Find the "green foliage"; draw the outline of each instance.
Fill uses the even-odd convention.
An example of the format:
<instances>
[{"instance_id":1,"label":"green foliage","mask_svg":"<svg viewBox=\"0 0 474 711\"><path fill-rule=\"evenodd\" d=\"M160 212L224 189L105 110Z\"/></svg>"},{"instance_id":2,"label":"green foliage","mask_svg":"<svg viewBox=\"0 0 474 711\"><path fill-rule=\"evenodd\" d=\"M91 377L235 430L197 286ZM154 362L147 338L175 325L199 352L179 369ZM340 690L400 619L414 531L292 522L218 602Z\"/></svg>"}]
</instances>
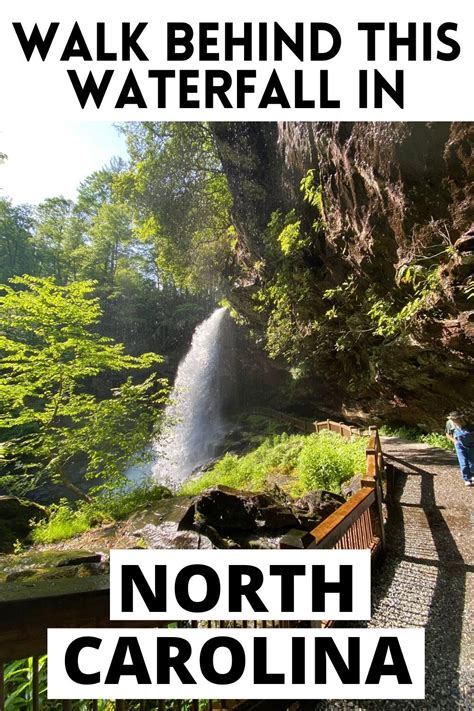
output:
<instances>
[{"instance_id":1,"label":"green foliage","mask_svg":"<svg viewBox=\"0 0 474 711\"><path fill-rule=\"evenodd\" d=\"M171 492L164 487L147 483L130 487L123 487L119 490L111 491L106 491L96 496L90 501L79 501L75 506L63 498L58 504L54 504L49 507L49 517L35 524L32 531L32 538L34 542L45 544L67 539L80 534L92 528L107 522L122 520L137 510L163 498L171 497Z\"/></svg>"},{"instance_id":2,"label":"green foliage","mask_svg":"<svg viewBox=\"0 0 474 711\"><path fill-rule=\"evenodd\" d=\"M33 700L33 658L17 660L6 664L4 669L5 687L5 711L25 711L32 708ZM64 705L62 701L47 700L47 655L38 658L38 676L40 707L45 710L52 711L61 711ZM148 711L175 711L177 703L173 700L165 700L163 701L146 701L146 707ZM98 699L96 703L97 711L115 711L115 701ZM87 700L75 700L73 704L74 711L90 711L91 702ZM126 702L128 711L141 711L144 702L131 700ZM191 700L180 700L179 707L183 711L191 711L193 707ZM209 704L209 700L199 700L199 711L207 711ZM174 627L171 623L168 627Z\"/></svg>"},{"instance_id":3,"label":"green foliage","mask_svg":"<svg viewBox=\"0 0 474 711\"><path fill-rule=\"evenodd\" d=\"M419 441L433 447L437 447L451 451L453 450L453 443L443 434L435 432L430 433L421 435Z\"/></svg>"},{"instance_id":4,"label":"green foliage","mask_svg":"<svg viewBox=\"0 0 474 711\"><path fill-rule=\"evenodd\" d=\"M0 197L0 284L14 279L3 293L2 322L10 326L1 332L0 356L4 361L0 385L1 416L0 449L2 485L21 494L47 477L65 482L70 471L87 463L87 477L103 476L112 482L143 447L158 420L164 397L163 383L154 376L126 381L132 371L148 371L158 363L157 355L146 356L146 350L166 353L165 375L173 375L184 344L196 326L209 311L215 297L206 283L201 296L193 296L173 283L168 272L160 270L160 243L144 234L144 212L123 188L127 178L125 162L117 160L86 178L80 186L76 203L55 196L36 206L13 206L9 200ZM21 308L28 308L36 286L53 277L49 296L44 282L43 297L36 300L36 322L29 323L9 308L9 300L22 297ZM28 284L16 280L24 274L32 275ZM164 167L161 177L166 184L171 180ZM94 280L94 300L87 290ZM7 341L17 343L11 353ZM60 287L68 287L67 296L60 291ZM212 264L202 252L208 268ZM54 331L58 330L58 340L54 342ZM195 228L200 215L194 214ZM123 342L125 349L113 341Z\"/></svg>"},{"instance_id":5,"label":"green foliage","mask_svg":"<svg viewBox=\"0 0 474 711\"><path fill-rule=\"evenodd\" d=\"M314 169L308 171L305 177L301 180L300 187L304 200L316 210L317 216L313 223L313 229L316 231L323 229L326 221L324 209L322 186L319 182L317 184L316 173Z\"/></svg>"},{"instance_id":6,"label":"green foliage","mask_svg":"<svg viewBox=\"0 0 474 711\"><path fill-rule=\"evenodd\" d=\"M381 436L395 437L412 441L418 441L422 434L422 432L419 428L406 426L393 427L385 425L380 428L379 432Z\"/></svg>"},{"instance_id":7,"label":"green foliage","mask_svg":"<svg viewBox=\"0 0 474 711\"><path fill-rule=\"evenodd\" d=\"M33 658L17 660L6 665L4 670L5 688L5 711L24 711L24 709L32 707L33 699L33 689L32 685L33 677ZM38 658L39 672L39 695L42 705L46 703L47 686L46 671L46 654ZM60 709L60 701L55 708ZM50 708L53 708L53 701Z\"/></svg>"},{"instance_id":8,"label":"green foliage","mask_svg":"<svg viewBox=\"0 0 474 711\"><path fill-rule=\"evenodd\" d=\"M301 222L297 220L286 225L279 234L278 239L283 254L287 255L301 247L300 230Z\"/></svg>"},{"instance_id":9,"label":"green foliage","mask_svg":"<svg viewBox=\"0 0 474 711\"><path fill-rule=\"evenodd\" d=\"M240 457L233 454L227 454L210 470L197 479L192 479L183 484L180 493L189 494L194 494L214 485L221 484L239 488L254 490L263 490L270 479L280 475L288 476L292 474L300 451L304 444L305 437L298 435L291 436L283 434L266 438L259 447L253 451Z\"/></svg>"},{"instance_id":10,"label":"green foliage","mask_svg":"<svg viewBox=\"0 0 474 711\"><path fill-rule=\"evenodd\" d=\"M72 215L73 207L73 202L62 197L53 197L46 200L36 208L36 227L34 239L34 243L43 250L43 268L61 284L65 281L69 265L67 252L65 248L68 239L69 225L69 219Z\"/></svg>"},{"instance_id":11,"label":"green foliage","mask_svg":"<svg viewBox=\"0 0 474 711\"><path fill-rule=\"evenodd\" d=\"M395 437L412 441L421 442L433 447L436 447L452 451L454 445L443 433L435 432L426 433L416 427L408 427L404 426L395 428L393 427L385 426L380 429L380 434L383 436Z\"/></svg>"},{"instance_id":12,"label":"green foliage","mask_svg":"<svg viewBox=\"0 0 474 711\"><path fill-rule=\"evenodd\" d=\"M282 356L291 364L300 365L301 341L307 339L313 335L317 325L311 318L308 307L314 287L314 280L311 271L304 267L305 254L310 249L314 234L303 230L301 221L297 220L295 210L283 215L278 210L273 213L263 236L268 260L263 263L261 286L252 296L255 311L266 316L267 320L266 339L267 350L271 358ZM273 271L272 278L265 278L269 271Z\"/></svg>"},{"instance_id":13,"label":"green foliage","mask_svg":"<svg viewBox=\"0 0 474 711\"><path fill-rule=\"evenodd\" d=\"M262 438L277 434L281 434L283 429L287 427L286 423L278 422L280 421L264 415L254 414L247 414L240 418L240 423L242 426L243 430L248 431L254 435L264 437Z\"/></svg>"},{"instance_id":14,"label":"green foliage","mask_svg":"<svg viewBox=\"0 0 474 711\"><path fill-rule=\"evenodd\" d=\"M313 436L301 452L298 459L297 466L303 491L322 489L340 493L342 483L350 478L356 473L365 473L365 450L368 442L363 438L355 438L352 442L342 438L335 434L322 432L318 437Z\"/></svg>"},{"instance_id":15,"label":"green foliage","mask_svg":"<svg viewBox=\"0 0 474 711\"><path fill-rule=\"evenodd\" d=\"M6 283L9 278L26 274L38 277L54 277L57 283L65 285L74 281L93 280L97 281L97 292L104 315L98 327L101 333L122 341L133 354L152 349L170 356L170 370L181 355L180 345L209 310L209 291L207 283L199 296L191 296L172 282L169 273L164 274L160 269L159 245L152 236L148 239L144 233L145 226L137 208L133 210L130 195L124 195L125 163L115 160L110 165L89 175L79 187L77 201L73 203L61 197L50 198L38 206L14 206L4 198L0 198L0 283ZM182 307L189 307L189 317L185 320L175 312Z\"/></svg>"},{"instance_id":16,"label":"green foliage","mask_svg":"<svg viewBox=\"0 0 474 711\"><path fill-rule=\"evenodd\" d=\"M4 198L0 198L0 284L6 281L14 275L32 272L33 263L41 258L41 253L37 254L38 248L33 239L32 233L33 219L33 209L28 206L13 206L10 201Z\"/></svg>"},{"instance_id":17,"label":"green foliage","mask_svg":"<svg viewBox=\"0 0 474 711\"><path fill-rule=\"evenodd\" d=\"M8 466L15 468L15 477L25 472L28 485L34 486L40 476L68 484L67 466L81 457L86 459L86 478L94 478L99 476L111 485L121 479L123 467L144 447L156 422L159 408L165 400L165 383L152 375L135 385L130 378L112 391L112 398L100 400L84 390L84 384L91 378L109 372L121 373L133 370L148 370L163 360L155 353L145 353L138 357L127 355L122 345L93 331L102 315L99 300L92 296L94 285L90 282L74 282L68 286L59 286L52 280L26 276L15 278L1 288L0 305L0 318L5 327L0 336L0 353L2 357L2 370L0 378L1 428L4 433L2 457Z\"/></svg>"},{"instance_id":18,"label":"green foliage","mask_svg":"<svg viewBox=\"0 0 474 711\"><path fill-rule=\"evenodd\" d=\"M94 525L98 525L107 519L101 513L91 520L89 510L84 510L80 507L74 511L69 505L67 499L61 499L58 504L53 504L50 508L50 518L33 527L31 537L34 542L45 544L68 539L81 534L88 530Z\"/></svg>"},{"instance_id":19,"label":"green foliage","mask_svg":"<svg viewBox=\"0 0 474 711\"><path fill-rule=\"evenodd\" d=\"M284 215L280 210L274 211L262 236L264 253L260 262L254 265L254 271L258 271L260 287L252 295L255 311L267 318L266 332L267 350L271 358L283 357L293 367L305 370L306 349L314 351L314 337L319 333L320 325L314 317L315 296L318 286L311 265L318 247L325 220L321 185L316 182L316 171L309 171L299 185L304 199L312 209L302 218L294 208Z\"/></svg>"},{"instance_id":20,"label":"green foliage","mask_svg":"<svg viewBox=\"0 0 474 711\"><path fill-rule=\"evenodd\" d=\"M160 273L181 287L197 292L215 289L220 285L235 237L230 216L231 198L210 127L204 123L160 123L143 122L123 125L123 130L127 138L132 167L120 179L120 194L132 205L139 228L137 233L144 242L152 245Z\"/></svg>"},{"instance_id":21,"label":"green foliage","mask_svg":"<svg viewBox=\"0 0 474 711\"><path fill-rule=\"evenodd\" d=\"M296 256L310 244L310 237L302 232L302 225L301 220L297 218L294 208L284 215L280 210L273 212L264 235L264 241L273 259L280 261L282 253L285 257ZM274 248L278 243L279 249Z\"/></svg>"},{"instance_id":22,"label":"green foliage","mask_svg":"<svg viewBox=\"0 0 474 711\"><path fill-rule=\"evenodd\" d=\"M333 433L321 433L310 435L276 435L266 438L257 449L240 457L233 454L226 454L213 468L196 479L189 480L181 487L180 494L195 494L205 489L219 484L256 491L261 491L275 483L296 496L314 489L323 488L338 493L342 483L356 473L365 471L365 449L367 442L362 437L350 443Z\"/></svg>"},{"instance_id":23,"label":"green foliage","mask_svg":"<svg viewBox=\"0 0 474 711\"><path fill-rule=\"evenodd\" d=\"M367 313L370 318L375 324L374 334L391 337L395 335L404 333L410 326L416 316L430 307L436 299L440 283L440 270L439 266L425 268L417 264L407 265L399 271L399 283L410 287L410 294L401 308L395 308L391 300L377 298L371 291L367 292L370 307Z\"/></svg>"},{"instance_id":24,"label":"green foliage","mask_svg":"<svg viewBox=\"0 0 474 711\"><path fill-rule=\"evenodd\" d=\"M317 377L323 372L338 374L347 384L348 389L360 392L361 388L379 387L385 377L389 380L394 369L387 371L387 346L393 342L396 347L416 336L429 319L449 318L452 311L453 294L447 289L445 265L453 254L449 236L443 235L443 243L439 244L439 226L434 226L424 237L424 243L415 243L404 249L405 262L394 268L383 260L384 255L373 252L368 241L366 253L357 256L342 234L337 239L325 240L326 221L322 188L317 179L317 172L311 170L300 183L306 206L290 210L285 216L278 211L273 213L266 229L262 232L253 272L255 287L250 290L253 308L266 328L266 348L271 358L283 358L299 380Z\"/></svg>"}]
</instances>

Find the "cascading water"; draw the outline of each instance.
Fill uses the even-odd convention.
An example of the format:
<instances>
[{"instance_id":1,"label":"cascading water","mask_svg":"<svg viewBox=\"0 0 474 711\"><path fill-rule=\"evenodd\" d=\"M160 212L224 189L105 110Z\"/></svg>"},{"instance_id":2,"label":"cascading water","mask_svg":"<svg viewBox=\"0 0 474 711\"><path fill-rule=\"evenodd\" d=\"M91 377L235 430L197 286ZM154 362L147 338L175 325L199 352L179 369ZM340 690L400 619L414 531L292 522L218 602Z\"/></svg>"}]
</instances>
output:
<instances>
[{"instance_id":1,"label":"cascading water","mask_svg":"<svg viewBox=\"0 0 474 711\"><path fill-rule=\"evenodd\" d=\"M169 404L166 409L163 428L158 439L152 443L153 461L148 466L148 471L157 482L162 483L173 488L188 477L192 472L212 459L218 446L226 435L227 427L222 413L223 397L223 370L225 363L224 345L226 328L227 312L225 308L218 308L195 329L189 351L179 365ZM143 468L132 468L128 473L129 478L135 479L144 474Z\"/></svg>"}]
</instances>

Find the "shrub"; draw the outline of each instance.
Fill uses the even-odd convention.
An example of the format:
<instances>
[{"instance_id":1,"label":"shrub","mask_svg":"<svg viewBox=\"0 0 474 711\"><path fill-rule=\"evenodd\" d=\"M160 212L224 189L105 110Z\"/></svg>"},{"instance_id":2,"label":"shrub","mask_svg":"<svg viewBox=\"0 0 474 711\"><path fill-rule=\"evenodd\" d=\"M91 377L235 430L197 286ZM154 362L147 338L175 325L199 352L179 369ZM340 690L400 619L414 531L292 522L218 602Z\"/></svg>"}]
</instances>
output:
<instances>
[{"instance_id":1,"label":"shrub","mask_svg":"<svg viewBox=\"0 0 474 711\"><path fill-rule=\"evenodd\" d=\"M33 541L44 544L71 538L103 523L126 518L130 514L143 506L171 495L170 491L162 486L146 484L142 484L113 492L108 491L98 495L90 501L79 501L75 506L66 499L61 499L59 503L51 505L49 519L41 521L34 525L32 532Z\"/></svg>"},{"instance_id":2,"label":"shrub","mask_svg":"<svg viewBox=\"0 0 474 711\"><path fill-rule=\"evenodd\" d=\"M80 506L75 510L72 509L70 503L65 499L61 499L59 503L51 505L50 510L50 516L48 520L44 520L33 526L32 532L31 536L34 542L43 543L51 543L60 540L68 539L87 531L91 526L87 512Z\"/></svg>"},{"instance_id":3,"label":"shrub","mask_svg":"<svg viewBox=\"0 0 474 711\"><path fill-rule=\"evenodd\" d=\"M423 433L419 428L413 427L402 426L398 428L393 428L386 426L381 428L380 433L385 436L391 436L427 444L431 446L449 450L453 450L453 445L447 438L445 434L437 432Z\"/></svg>"},{"instance_id":4,"label":"shrub","mask_svg":"<svg viewBox=\"0 0 474 711\"><path fill-rule=\"evenodd\" d=\"M452 451L453 449L453 443L447 438L445 434L433 432L419 436L421 437L418 440L433 447L436 447Z\"/></svg>"},{"instance_id":5,"label":"shrub","mask_svg":"<svg viewBox=\"0 0 474 711\"><path fill-rule=\"evenodd\" d=\"M17 660L6 664L4 670L5 694L5 711L22 711L32 708L33 702L33 658ZM60 711L64 708L62 701L47 700L47 655L38 658L38 689L41 709L52 711ZM192 711L194 707L192 700L183 700L178 702L171 700L163 701L146 701L146 708L150 711L175 711L176 708L180 708L184 711ZM93 707L100 711L115 711L115 702L108 700L98 699ZM89 711L91 707L91 702L87 700L77 700L73 702L75 711ZM139 701L127 701L127 711L140 711L143 707L143 703ZM199 700L199 711L206 711L209 707L209 700ZM173 628L174 623L167 626Z\"/></svg>"},{"instance_id":6,"label":"shrub","mask_svg":"<svg viewBox=\"0 0 474 711\"><path fill-rule=\"evenodd\" d=\"M297 466L301 485L304 490L323 489L338 493L341 491L341 484L352 477L356 473L363 473L365 469L365 449L368 442L363 438L358 438L353 441L343 439L336 434L327 432L323 432L316 436L311 436L299 455Z\"/></svg>"},{"instance_id":7,"label":"shrub","mask_svg":"<svg viewBox=\"0 0 474 711\"><path fill-rule=\"evenodd\" d=\"M277 477L291 475L295 467L298 455L304 443L305 437L300 435L292 435L283 434L269 437L255 450L240 457L234 454L226 454L213 468L196 479L192 479L184 483L179 493L190 494L195 494L207 488L220 484L238 488L261 490L266 487L268 481Z\"/></svg>"},{"instance_id":8,"label":"shrub","mask_svg":"<svg viewBox=\"0 0 474 711\"><path fill-rule=\"evenodd\" d=\"M401 439L405 439L411 441L418 441L422 435L421 430L416 427L411 427L404 425L398 427L384 426L380 428L380 436L396 437Z\"/></svg>"},{"instance_id":9,"label":"shrub","mask_svg":"<svg viewBox=\"0 0 474 711\"><path fill-rule=\"evenodd\" d=\"M14 661L6 664L4 671L5 695L5 711L19 711L22 709L30 708L33 702L33 658L28 658ZM38 674L39 696L43 705L46 700L47 687L46 672L46 656L44 655L38 658Z\"/></svg>"},{"instance_id":10,"label":"shrub","mask_svg":"<svg viewBox=\"0 0 474 711\"><path fill-rule=\"evenodd\" d=\"M192 495L219 484L258 491L267 488L275 483L294 495L299 495L315 488L325 488L335 492L340 492L342 482L352 477L354 473L365 471L365 454L366 440L362 438L350 443L332 432L308 435L291 435L283 434L267 438L256 450L240 457L234 454L227 454L210 470L199 477L189 480L182 485L179 493Z\"/></svg>"}]
</instances>

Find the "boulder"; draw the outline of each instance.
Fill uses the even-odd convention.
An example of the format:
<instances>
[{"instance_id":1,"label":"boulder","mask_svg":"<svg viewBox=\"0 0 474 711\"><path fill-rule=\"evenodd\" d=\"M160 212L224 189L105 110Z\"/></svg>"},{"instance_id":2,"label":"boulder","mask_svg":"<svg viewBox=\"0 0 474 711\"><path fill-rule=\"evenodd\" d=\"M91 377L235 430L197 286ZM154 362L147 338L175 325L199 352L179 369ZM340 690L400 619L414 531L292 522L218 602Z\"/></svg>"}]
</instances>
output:
<instances>
[{"instance_id":1,"label":"boulder","mask_svg":"<svg viewBox=\"0 0 474 711\"><path fill-rule=\"evenodd\" d=\"M212 544L208 537L193 529L195 517L194 497L177 496L156 502L134 514L129 520L134 537L142 539L148 548L157 549L188 548L192 549L213 548Z\"/></svg>"},{"instance_id":2,"label":"boulder","mask_svg":"<svg viewBox=\"0 0 474 711\"><path fill-rule=\"evenodd\" d=\"M47 513L44 507L31 501L25 500L12 496L0 496L0 553L8 553L13 551L15 542L18 541L22 542L29 536L31 529L31 521L36 521L47 518Z\"/></svg>"},{"instance_id":3,"label":"boulder","mask_svg":"<svg viewBox=\"0 0 474 711\"><path fill-rule=\"evenodd\" d=\"M204 520L209 525L220 531L265 529L274 530L294 527L299 523L290 508L281 505L269 494L249 492L220 485L204 492L196 498L195 503L196 518L200 521Z\"/></svg>"},{"instance_id":4,"label":"boulder","mask_svg":"<svg viewBox=\"0 0 474 711\"><path fill-rule=\"evenodd\" d=\"M239 548L278 548L280 537L291 529L310 530L335 510L345 499L341 496L324 491L312 492L295 501L281 489L275 486L270 493L252 492L219 485L203 492L195 497L176 497L156 502L129 518L130 532L137 538L143 539L144 546L155 549L189 548L193 549L212 548L228 549Z\"/></svg>"},{"instance_id":5,"label":"boulder","mask_svg":"<svg viewBox=\"0 0 474 711\"><path fill-rule=\"evenodd\" d=\"M175 526L176 530L188 530L192 529L195 514L194 503L194 497L180 496L176 496L157 501L142 509L133 515L129 520L132 525L136 525L142 527L148 524L157 525L164 523Z\"/></svg>"},{"instance_id":6,"label":"boulder","mask_svg":"<svg viewBox=\"0 0 474 711\"><path fill-rule=\"evenodd\" d=\"M474 252L474 229L471 229L465 234L456 240L454 247L458 252Z\"/></svg>"},{"instance_id":7,"label":"boulder","mask_svg":"<svg viewBox=\"0 0 474 711\"><path fill-rule=\"evenodd\" d=\"M322 490L314 490L294 501L293 508L299 511L311 513L318 513L326 517L346 501L344 497L335 493Z\"/></svg>"},{"instance_id":8,"label":"boulder","mask_svg":"<svg viewBox=\"0 0 474 711\"><path fill-rule=\"evenodd\" d=\"M164 523L159 525L147 524L141 529L137 530L134 535L141 538L145 541L147 548L154 549L213 549L213 545L208 537L195 531L179 531L176 526Z\"/></svg>"}]
</instances>

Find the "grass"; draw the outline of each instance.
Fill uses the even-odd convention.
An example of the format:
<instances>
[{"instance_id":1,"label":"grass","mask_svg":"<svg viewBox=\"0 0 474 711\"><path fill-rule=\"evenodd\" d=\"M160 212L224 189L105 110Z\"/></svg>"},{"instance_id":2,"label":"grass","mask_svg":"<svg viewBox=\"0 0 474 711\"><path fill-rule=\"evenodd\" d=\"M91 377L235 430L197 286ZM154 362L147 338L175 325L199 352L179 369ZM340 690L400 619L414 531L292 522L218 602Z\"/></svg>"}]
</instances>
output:
<instances>
[{"instance_id":1,"label":"grass","mask_svg":"<svg viewBox=\"0 0 474 711\"><path fill-rule=\"evenodd\" d=\"M431 446L453 451L454 449L453 443L447 439L447 438L444 434L433 432L421 435L419 441L427 444Z\"/></svg>"},{"instance_id":2,"label":"grass","mask_svg":"<svg viewBox=\"0 0 474 711\"><path fill-rule=\"evenodd\" d=\"M6 664L4 668L5 696L5 711L24 711L33 707L33 657L14 661ZM40 708L52 711L59 711L63 709L62 701L47 700L47 655L38 658L38 676L37 680L40 703ZM149 711L174 711L177 707L185 711L191 711L193 707L191 700L181 700L178 705L172 699L163 701L149 701L146 706ZM114 701L98 699L96 703L97 711L114 711L116 707ZM89 700L77 700L73 702L75 711L88 711L91 707ZM127 711L139 711L144 707L140 701L127 701ZM199 700L199 711L206 711L209 706L209 700Z\"/></svg>"},{"instance_id":3,"label":"grass","mask_svg":"<svg viewBox=\"0 0 474 711\"><path fill-rule=\"evenodd\" d=\"M33 688L32 684L33 676L33 658L28 658L14 661L7 664L4 670L5 696L5 711L19 711L31 707L33 702ZM46 699L47 688L46 683L46 656L44 655L38 658L38 670L39 696L42 703L44 703Z\"/></svg>"},{"instance_id":4,"label":"grass","mask_svg":"<svg viewBox=\"0 0 474 711\"><path fill-rule=\"evenodd\" d=\"M85 532L101 524L124 519L133 512L150 503L171 495L168 489L162 486L142 484L133 487L114 492L101 493L90 501L81 501L74 505L64 499L49 507L49 518L34 524L32 531L32 540L37 543L53 543L60 540L68 539Z\"/></svg>"},{"instance_id":5,"label":"grass","mask_svg":"<svg viewBox=\"0 0 474 711\"><path fill-rule=\"evenodd\" d=\"M453 450L453 445L444 434L437 432L425 433L418 428L414 427L409 427L403 426L398 428L394 428L387 426L383 426L380 431L380 434L384 436L391 436L427 444L433 447L437 447L451 451Z\"/></svg>"},{"instance_id":6,"label":"grass","mask_svg":"<svg viewBox=\"0 0 474 711\"><path fill-rule=\"evenodd\" d=\"M333 433L323 432L318 434L304 435L274 435L266 438L255 451L242 455L227 454L208 471L197 478L189 480L183 484L179 493L193 495L218 484L255 491L265 490L276 484L296 497L313 489L325 489L337 493L341 492L341 484L357 473L365 471L365 449L368 443L363 437L350 442Z\"/></svg>"}]
</instances>

